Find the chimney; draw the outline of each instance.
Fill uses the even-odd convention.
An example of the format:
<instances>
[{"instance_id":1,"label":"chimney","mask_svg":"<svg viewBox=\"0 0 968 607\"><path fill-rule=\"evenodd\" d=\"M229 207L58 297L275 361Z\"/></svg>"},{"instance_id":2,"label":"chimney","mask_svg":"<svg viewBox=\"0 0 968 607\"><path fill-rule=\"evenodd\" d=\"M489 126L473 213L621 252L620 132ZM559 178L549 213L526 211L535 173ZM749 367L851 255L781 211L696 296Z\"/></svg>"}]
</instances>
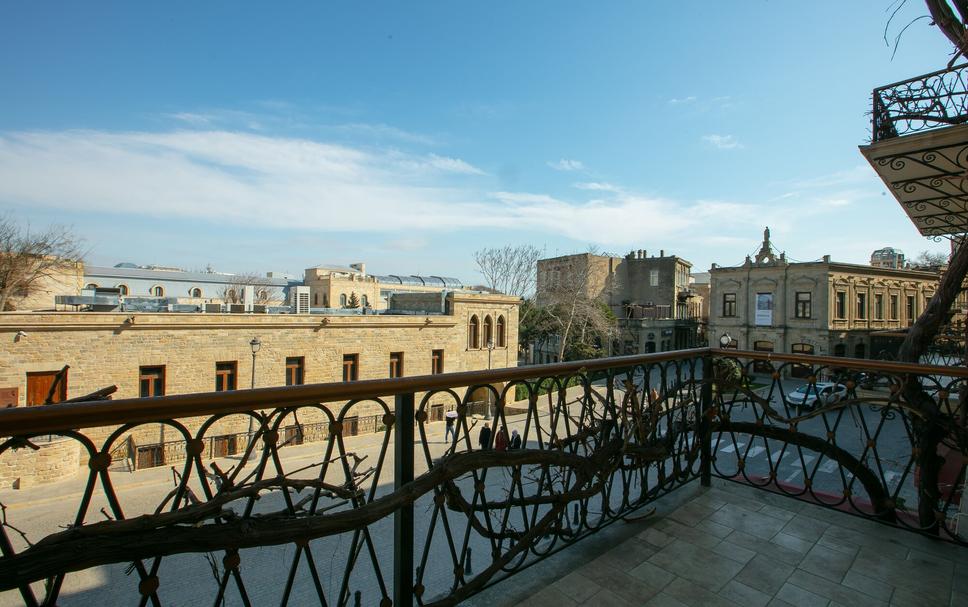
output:
<instances>
[{"instance_id":1,"label":"chimney","mask_svg":"<svg viewBox=\"0 0 968 607\"><path fill-rule=\"evenodd\" d=\"M664 250L660 250L660 258L663 257L664 257Z\"/></svg>"},{"instance_id":2,"label":"chimney","mask_svg":"<svg viewBox=\"0 0 968 607\"><path fill-rule=\"evenodd\" d=\"M359 263L350 264L350 267L359 271L362 276L366 276L365 265L365 263L361 262L357 262Z\"/></svg>"},{"instance_id":3,"label":"chimney","mask_svg":"<svg viewBox=\"0 0 968 607\"><path fill-rule=\"evenodd\" d=\"M829 254L823 256L823 262L826 263L830 263L831 259L831 257Z\"/></svg>"}]
</instances>

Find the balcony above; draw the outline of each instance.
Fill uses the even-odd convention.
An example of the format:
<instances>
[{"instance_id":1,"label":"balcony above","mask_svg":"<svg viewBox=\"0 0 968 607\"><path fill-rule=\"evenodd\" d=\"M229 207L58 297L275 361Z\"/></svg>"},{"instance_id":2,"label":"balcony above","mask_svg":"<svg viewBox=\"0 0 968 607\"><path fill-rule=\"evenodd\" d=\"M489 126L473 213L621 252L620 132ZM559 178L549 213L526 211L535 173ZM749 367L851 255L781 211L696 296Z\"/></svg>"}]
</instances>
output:
<instances>
[{"instance_id":1,"label":"balcony above","mask_svg":"<svg viewBox=\"0 0 968 607\"><path fill-rule=\"evenodd\" d=\"M968 101L968 63L951 69L936 72L878 88L873 91L872 126L872 143L859 149L922 235L932 237L945 236L968 232Z\"/></svg>"}]
</instances>

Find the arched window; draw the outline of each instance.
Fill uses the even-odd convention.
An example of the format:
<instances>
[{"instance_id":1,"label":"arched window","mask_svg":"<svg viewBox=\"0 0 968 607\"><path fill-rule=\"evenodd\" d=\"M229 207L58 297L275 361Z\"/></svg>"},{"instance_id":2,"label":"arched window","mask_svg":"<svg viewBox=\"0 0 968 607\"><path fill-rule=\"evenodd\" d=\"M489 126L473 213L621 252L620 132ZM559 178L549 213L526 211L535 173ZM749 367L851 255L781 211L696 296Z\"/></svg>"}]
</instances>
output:
<instances>
[{"instance_id":1,"label":"arched window","mask_svg":"<svg viewBox=\"0 0 968 607\"><path fill-rule=\"evenodd\" d=\"M340 306L344 308L347 306L347 298L346 294L341 294L340 297Z\"/></svg>"},{"instance_id":2,"label":"arched window","mask_svg":"<svg viewBox=\"0 0 968 607\"><path fill-rule=\"evenodd\" d=\"M483 343L488 347L493 347L493 322L490 316L486 315L484 321L484 328Z\"/></svg>"},{"instance_id":3,"label":"arched window","mask_svg":"<svg viewBox=\"0 0 968 607\"><path fill-rule=\"evenodd\" d=\"M369 306L368 299L367 295L363 294L361 297L361 306L365 308Z\"/></svg>"},{"instance_id":4,"label":"arched window","mask_svg":"<svg viewBox=\"0 0 968 607\"><path fill-rule=\"evenodd\" d=\"M854 358L862 359L866 357L866 348L864 343L858 343L855 347Z\"/></svg>"},{"instance_id":5,"label":"arched window","mask_svg":"<svg viewBox=\"0 0 968 607\"><path fill-rule=\"evenodd\" d=\"M151 290L151 295L158 297L163 297L164 295L164 290L162 286L158 285L159 286L154 286Z\"/></svg>"},{"instance_id":6,"label":"arched window","mask_svg":"<svg viewBox=\"0 0 968 607\"><path fill-rule=\"evenodd\" d=\"M834 350L834 356L841 357L846 357L846 344L840 343L835 345Z\"/></svg>"},{"instance_id":7,"label":"arched window","mask_svg":"<svg viewBox=\"0 0 968 607\"><path fill-rule=\"evenodd\" d=\"M190 290L190 296L194 298L201 298L202 296L202 292L200 288L196 287L195 287L191 289Z\"/></svg>"},{"instance_id":8,"label":"arched window","mask_svg":"<svg viewBox=\"0 0 968 607\"><path fill-rule=\"evenodd\" d=\"M506 333L505 320L503 315L498 317L497 322L496 330L497 336L497 347L506 347Z\"/></svg>"},{"instance_id":9,"label":"arched window","mask_svg":"<svg viewBox=\"0 0 968 607\"><path fill-rule=\"evenodd\" d=\"M323 294L323 306L324 308L328 308L329 307L328 296L327 294Z\"/></svg>"},{"instance_id":10,"label":"arched window","mask_svg":"<svg viewBox=\"0 0 968 607\"><path fill-rule=\"evenodd\" d=\"M479 318L474 314L470 319L468 326L468 349L479 349L480 345Z\"/></svg>"},{"instance_id":11,"label":"arched window","mask_svg":"<svg viewBox=\"0 0 968 607\"><path fill-rule=\"evenodd\" d=\"M115 287L118 289L120 296L124 296L128 295L129 290L126 284L120 284Z\"/></svg>"},{"instance_id":12,"label":"arched window","mask_svg":"<svg viewBox=\"0 0 968 607\"><path fill-rule=\"evenodd\" d=\"M86 285L85 289L97 289L98 287L99 286L95 283L90 283Z\"/></svg>"},{"instance_id":13,"label":"arched window","mask_svg":"<svg viewBox=\"0 0 968 607\"><path fill-rule=\"evenodd\" d=\"M313 298L313 304L314 306L318 305L318 298L319 294L318 293L314 293Z\"/></svg>"},{"instance_id":14,"label":"arched window","mask_svg":"<svg viewBox=\"0 0 968 607\"><path fill-rule=\"evenodd\" d=\"M258 293L258 299L263 302L267 301L268 299L268 292L264 289L260 289Z\"/></svg>"}]
</instances>

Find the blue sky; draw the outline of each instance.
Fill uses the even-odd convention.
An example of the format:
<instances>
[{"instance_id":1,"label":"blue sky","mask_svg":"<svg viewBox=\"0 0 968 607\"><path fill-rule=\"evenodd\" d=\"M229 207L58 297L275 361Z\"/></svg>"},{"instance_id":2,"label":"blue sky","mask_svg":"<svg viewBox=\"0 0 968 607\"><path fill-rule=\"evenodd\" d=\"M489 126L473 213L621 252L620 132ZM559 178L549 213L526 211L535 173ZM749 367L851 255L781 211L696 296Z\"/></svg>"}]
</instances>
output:
<instances>
[{"instance_id":1,"label":"blue sky","mask_svg":"<svg viewBox=\"0 0 968 607\"><path fill-rule=\"evenodd\" d=\"M770 226L775 245L799 261L830 254L840 261L865 262L874 248L894 245L910 254L945 247L920 237L856 149L869 140L869 99L873 87L945 67L950 52L946 40L923 19L906 30L895 57L883 38L892 4L888 1L746 2L463 2L111 3L6 2L0 7L0 209L34 225L69 224L88 242L90 262L105 265L126 261L234 271L286 271L297 273L314 264L365 261L375 273L443 274L478 281L471 255L481 247L532 242L552 255L596 248L620 254L634 248L677 253L705 271L711 263L735 265L758 246L764 224ZM926 9L908 1L888 31L891 37Z\"/></svg>"}]
</instances>

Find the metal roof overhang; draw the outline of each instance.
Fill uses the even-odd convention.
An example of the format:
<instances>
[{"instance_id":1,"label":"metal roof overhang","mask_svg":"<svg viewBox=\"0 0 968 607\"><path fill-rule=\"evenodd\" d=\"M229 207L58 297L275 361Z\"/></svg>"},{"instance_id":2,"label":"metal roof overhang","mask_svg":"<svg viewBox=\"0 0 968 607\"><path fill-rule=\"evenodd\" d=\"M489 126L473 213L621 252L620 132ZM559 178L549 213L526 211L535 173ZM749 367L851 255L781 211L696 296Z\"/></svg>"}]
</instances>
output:
<instances>
[{"instance_id":1,"label":"metal roof overhang","mask_svg":"<svg viewBox=\"0 0 968 607\"><path fill-rule=\"evenodd\" d=\"M930 237L968 233L968 125L959 125L921 133L888 139L860 147L861 152L881 178L921 234Z\"/></svg>"}]
</instances>

